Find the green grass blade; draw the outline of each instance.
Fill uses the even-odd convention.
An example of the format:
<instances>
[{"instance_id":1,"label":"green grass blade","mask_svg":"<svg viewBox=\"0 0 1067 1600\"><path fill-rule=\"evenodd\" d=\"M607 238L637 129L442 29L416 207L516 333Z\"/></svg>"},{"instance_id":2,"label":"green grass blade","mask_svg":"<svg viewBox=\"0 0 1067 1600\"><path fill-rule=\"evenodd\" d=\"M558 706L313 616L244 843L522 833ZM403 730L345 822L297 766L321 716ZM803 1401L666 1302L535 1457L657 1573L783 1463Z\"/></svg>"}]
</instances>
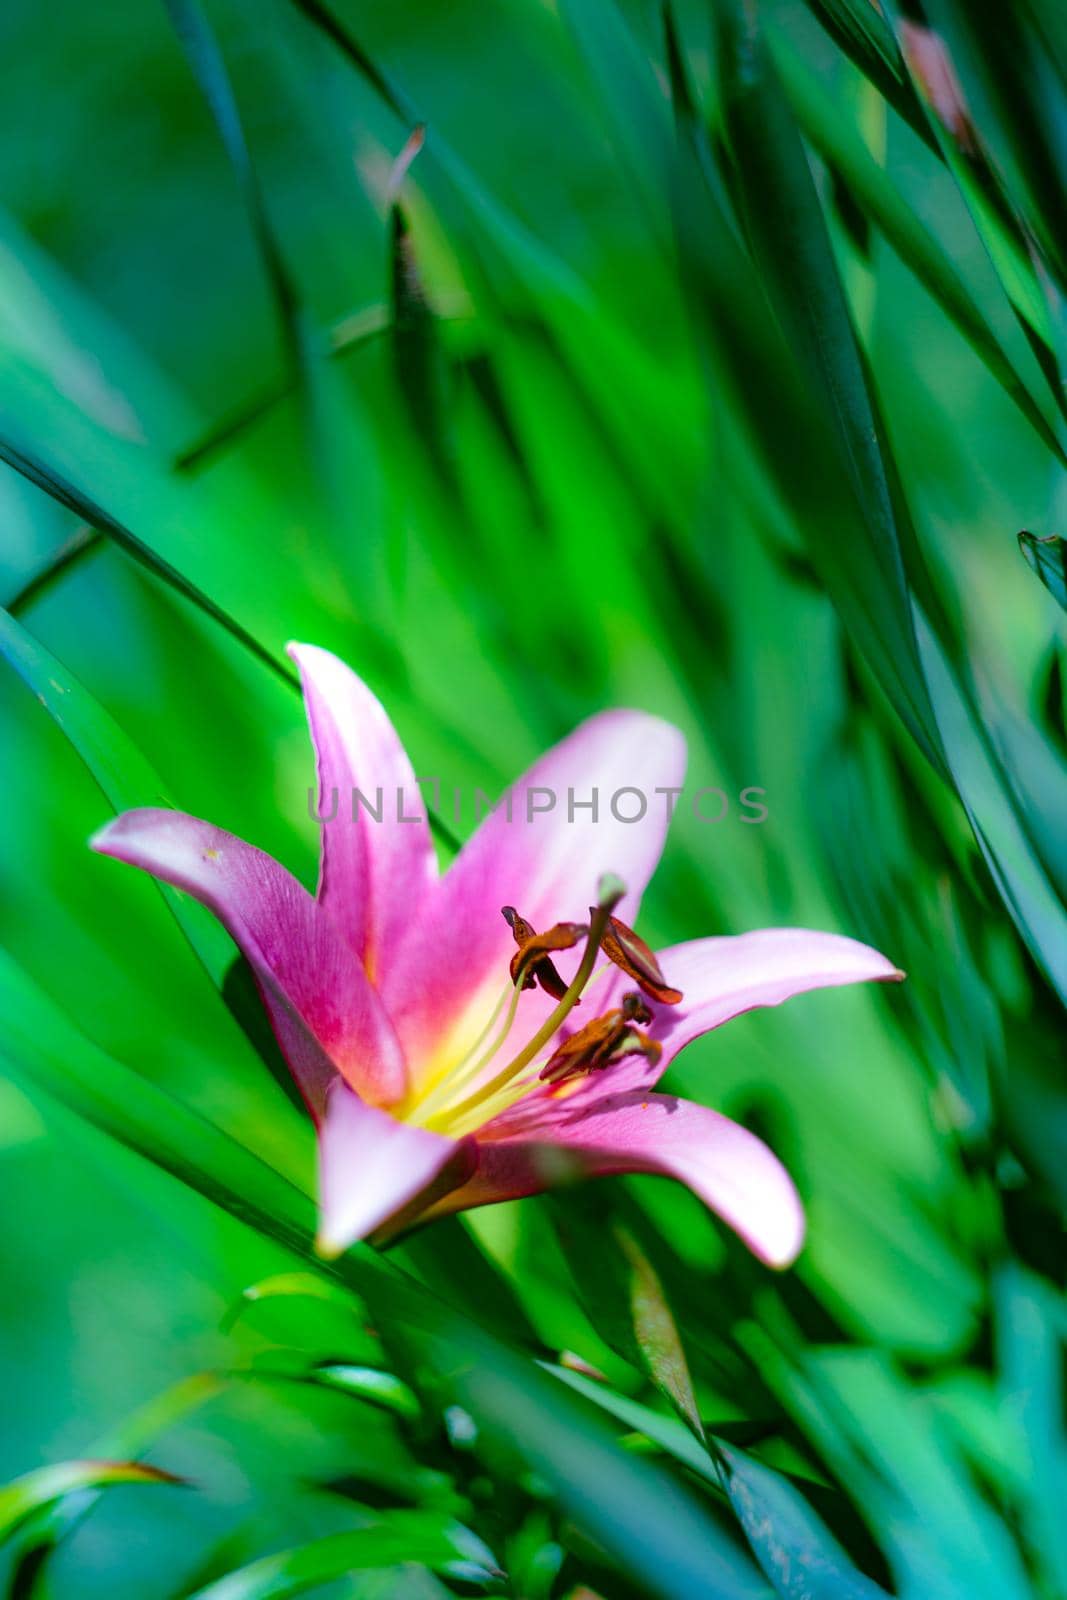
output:
<instances>
[{"instance_id":1,"label":"green grass blade","mask_svg":"<svg viewBox=\"0 0 1067 1600\"><path fill-rule=\"evenodd\" d=\"M78 753L114 811L168 803L161 778L110 715L66 669L5 611L0 610L0 654L35 696ZM214 917L189 898L160 883L159 889L189 943L217 987L221 988L235 957L232 943Z\"/></svg>"},{"instance_id":2,"label":"green grass blade","mask_svg":"<svg viewBox=\"0 0 1067 1600\"><path fill-rule=\"evenodd\" d=\"M774 58L802 132L835 173L839 174L886 240L932 294L1051 451L1066 466L1067 457L1037 399L1017 369L948 256L867 149L795 51L780 36L773 41Z\"/></svg>"},{"instance_id":3,"label":"green grass blade","mask_svg":"<svg viewBox=\"0 0 1067 1600\"><path fill-rule=\"evenodd\" d=\"M198 0L164 0L176 33L213 118L238 184L268 277L289 359L295 372L299 370L302 339L298 299L273 229L247 142L237 102L220 49Z\"/></svg>"},{"instance_id":4,"label":"green grass blade","mask_svg":"<svg viewBox=\"0 0 1067 1600\"><path fill-rule=\"evenodd\" d=\"M780 1474L714 1436L706 1450L681 1423L582 1375L563 1368L547 1367L559 1380L591 1400L629 1428L646 1436L729 1500L760 1564L782 1600L885 1600L886 1591L858 1570L798 1489Z\"/></svg>"},{"instance_id":5,"label":"green grass blade","mask_svg":"<svg viewBox=\"0 0 1067 1600\"><path fill-rule=\"evenodd\" d=\"M762 55L737 72L737 37L724 54L727 123L742 159L738 174L772 304L796 344L799 360L781 335L723 205L722 186L706 179L710 159L701 127L692 125L677 83L673 92L679 112L680 156L677 211L681 247L688 262L695 308L720 372L730 385L731 408L748 424L770 481L776 484L798 527L804 530L844 620L917 742L936 768L942 766L938 735L917 655L908 589L898 540L893 497L883 469L873 412L826 232L798 136L779 97L767 83Z\"/></svg>"},{"instance_id":6,"label":"green grass blade","mask_svg":"<svg viewBox=\"0 0 1067 1600\"><path fill-rule=\"evenodd\" d=\"M291 668L276 657L239 623L165 559L60 474L30 452L0 437L0 458L31 482L86 523L108 537L130 557L220 626L246 650L291 688L299 689L298 680Z\"/></svg>"},{"instance_id":7,"label":"green grass blade","mask_svg":"<svg viewBox=\"0 0 1067 1600\"><path fill-rule=\"evenodd\" d=\"M882 12L863 0L807 0L808 6L829 35L925 143L936 152L938 146L931 133L924 109L916 93L893 33Z\"/></svg>"},{"instance_id":8,"label":"green grass blade","mask_svg":"<svg viewBox=\"0 0 1067 1600\"><path fill-rule=\"evenodd\" d=\"M81 522L74 531L19 587L7 600L5 609L13 615L29 607L49 590L51 586L101 545L104 537L99 530Z\"/></svg>"},{"instance_id":9,"label":"green grass blade","mask_svg":"<svg viewBox=\"0 0 1067 1600\"><path fill-rule=\"evenodd\" d=\"M901 688L907 685L912 727L943 773L949 770L1004 899L1028 943L1060 992L1067 998L1067 915L1028 840L1007 779L987 743L965 689L949 666L958 648L936 599L910 522L844 300L823 219L795 128L775 87L757 39L730 0L722 0L728 118L756 252L778 314L799 351L814 392L819 393L862 514L862 538L844 546L830 523L815 521L807 529L811 547L845 619L868 652L874 639L890 639ZM920 604L932 608L928 623L940 637L934 653L920 655L913 617L912 586ZM946 766L945 749L951 736L955 759Z\"/></svg>"},{"instance_id":10,"label":"green grass blade","mask_svg":"<svg viewBox=\"0 0 1067 1600\"><path fill-rule=\"evenodd\" d=\"M280 1600L332 1582L353 1572L412 1563L483 1584L495 1575L492 1567L483 1564L489 1552L464 1528L436 1512L418 1510L384 1512L376 1516L351 1512L351 1520L364 1523L350 1532L335 1534L263 1557L195 1591L189 1600Z\"/></svg>"},{"instance_id":11,"label":"green grass blade","mask_svg":"<svg viewBox=\"0 0 1067 1600\"><path fill-rule=\"evenodd\" d=\"M1018 536L1020 550L1027 564L1062 608L1067 609L1067 544L1060 535L1039 536L1023 529Z\"/></svg>"},{"instance_id":12,"label":"green grass blade","mask_svg":"<svg viewBox=\"0 0 1067 1600\"><path fill-rule=\"evenodd\" d=\"M138 1463L124 1459L137 1455L156 1442L157 1438L219 1394L226 1383L217 1373L203 1372L180 1380L98 1439L87 1453L87 1462L62 1466L112 1464L134 1466ZM22 1600L32 1600L47 1592L46 1563L59 1542L69 1536L98 1503L99 1494L111 1482L127 1481L120 1478L98 1483L79 1484L71 1497L64 1493L39 1505L22 1526L12 1583L12 1596ZM55 1474L56 1467L42 1469Z\"/></svg>"},{"instance_id":13,"label":"green grass blade","mask_svg":"<svg viewBox=\"0 0 1067 1600\"><path fill-rule=\"evenodd\" d=\"M994 162L1006 175L1009 188L1045 263L1062 291L1067 289L1067 147L1063 135L1065 91L1040 35L1032 29L1026 6L1006 7L979 0L961 6L957 0L934 0L930 8L932 20L946 38L982 141L991 148Z\"/></svg>"},{"instance_id":14,"label":"green grass blade","mask_svg":"<svg viewBox=\"0 0 1067 1600\"><path fill-rule=\"evenodd\" d=\"M72 1460L36 1469L0 1488L0 1540L5 1540L31 1516L72 1494L124 1484L179 1485L184 1481L158 1468L132 1461Z\"/></svg>"}]
</instances>

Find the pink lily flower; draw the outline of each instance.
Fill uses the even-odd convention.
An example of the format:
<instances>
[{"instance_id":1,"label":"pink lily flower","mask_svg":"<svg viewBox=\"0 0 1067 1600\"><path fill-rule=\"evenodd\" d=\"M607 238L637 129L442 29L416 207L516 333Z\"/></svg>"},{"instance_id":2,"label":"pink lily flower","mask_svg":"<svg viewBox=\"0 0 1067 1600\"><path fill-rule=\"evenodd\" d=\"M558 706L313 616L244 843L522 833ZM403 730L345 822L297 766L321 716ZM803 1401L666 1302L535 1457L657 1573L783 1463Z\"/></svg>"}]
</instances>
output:
<instances>
[{"instance_id":1,"label":"pink lily flower","mask_svg":"<svg viewBox=\"0 0 1067 1600\"><path fill-rule=\"evenodd\" d=\"M93 849L138 866L199 899L218 916L250 964L275 1033L319 1132L320 1250L336 1254L367 1235L386 1236L418 1219L530 1194L577 1176L651 1172L686 1182L769 1266L786 1267L801 1248L805 1218L793 1182L772 1152L753 1134L712 1109L652 1090L660 1075L687 1043L739 1014L817 988L903 976L881 954L844 936L794 929L772 929L689 941L654 955L628 930L663 847L670 807L650 803L640 822L622 822L608 807L616 791L681 792L686 750L681 732L651 715L619 709L594 716L541 758L510 790L510 819L503 803L488 814L447 871L440 873L412 765L382 706L354 673L324 649L293 644L289 651L300 670L318 769L322 863L315 897L264 851L204 821L168 809L146 808L120 815L92 839ZM602 800L598 816L580 805L596 787Z\"/></svg>"}]
</instances>

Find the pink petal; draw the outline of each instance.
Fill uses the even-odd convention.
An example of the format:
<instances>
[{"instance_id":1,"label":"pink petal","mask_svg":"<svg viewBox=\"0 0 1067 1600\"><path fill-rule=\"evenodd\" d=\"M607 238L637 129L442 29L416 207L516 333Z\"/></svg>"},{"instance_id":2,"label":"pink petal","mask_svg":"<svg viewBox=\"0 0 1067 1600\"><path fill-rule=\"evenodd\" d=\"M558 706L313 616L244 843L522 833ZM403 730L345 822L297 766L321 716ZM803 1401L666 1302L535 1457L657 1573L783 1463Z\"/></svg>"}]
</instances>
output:
<instances>
[{"instance_id":1,"label":"pink petal","mask_svg":"<svg viewBox=\"0 0 1067 1600\"><path fill-rule=\"evenodd\" d=\"M742 1238L758 1258L773 1267L787 1267L798 1254L804 1235L804 1212L791 1179L774 1154L752 1133L713 1110L675 1097L637 1092L609 1095L573 1108L570 1100L557 1101L552 1120L537 1119L522 1133L520 1116L511 1115L507 1137L486 1138L489 1128L479 1136L479 1166L471 1179L432 1207L435 1215L534 1193L573 1177L637 1173L664 1175L686 1184Z\"/></svg>"},{"instance_id":2,"label":"pink petal","mask_svg":"<svg viewBox=\"0 0 1067 1600\"><path fill-rule=\"evenodd\" d=\"M736 1016L755 1008L776 1006L803 992L867 981L900 981L904 975L885 956L860 942L841 935L802 929L782 928L690 941L660 952L658 958L670 982L684 992L680 1006L660 1009L652 1032L664 1045L661 1068L692 1040Z\"/></svg>"},{"instance_id":3,"label":"pink petal","mask_svg":"<svg viewBox=\"0 0 1067 1600\"><path fill-rule=\"evenodd\" d=\"M375 991L329 917L286 869L264 852L204 821L168 809L146 808L122 814L94 837L91 848L142 868L200 900L217 915L251 965L280 1044L311 1111L321 1115L326 1088L338 1071L365 1096L377 1102L392 1102L404 1093L407 1073L399 1043Z\"/></svg>"},{"instance_id":4,"label":"pink petal","mask_svg":"<svg viewBox=\"0 0 1067 1600\"><path fill-rule=\"evenodd\" d=\"M319 1134L319 1191L321 1218L317 1247L320 1253L332 1257L373 1232L424 1192L439 1193L442 1176L452 1176L452 1182L461 1182L474 1165L473 1141L457 1141L396 1120L388 1112L369 1106L339 1080L329 1091L325 1119Z\"/></svg>"},{"instance_id":5,"label":"pink petal","mask_svg":"<svg viewBox=\"0 0 1067 1600\"><path fill-rule=\"evenodd\" d=\"M321 648L293 643L287 651L300 670L317 765L321 824L321 854L318 898L329 910L373 981L382 980L404 932L438 873L425 807L411 763L383 707L369 689L341 660ZM366 798L353 806L354 790Z\"/></svg>"},{"instance_id":6,"label":"pink petal","mask_svg":"<svg viewBox=\"0 0 1067 1600\"><path fill-rule=\"evenodd\" d=\"M778 1005L804 992L865 981L900 981L904 975L879 952L843 935L787 928L693 940L656 953L668 982L683 992L683 1001L675 1007L653 1005L655 1019L648 1032L662 1043L662 1054L655 1065L638 1055L626 1057L608 1069L612 1092L652 1088L674 1058L688 1043L748 1010ZM620 973L598 1000L598 1009L605 1010L616 1004L632 982ZM597 1098L605 1086L602 1074L589 1079L582 1091L588 1099Z\"/></svg>"},{"instance_id":7,"label":"pink petal","mask_svg":"<svg viewBox=\"0 0 1067 1600\"><path fill-rule=\"evenodd\" d=\"M423 1061L450 1036L457 1053L483 1023L506 982L514 944L500 907L512 903L540 932L559 920L585 920L604 872L618 874L629 888L618 914L632 923L641 896L661 854L672 804L661 790L679 789L685 778L685 743L680 731L647 713L619 710L592 717L539 760L511 789L511 822L502 806L487 817L425 903L425 911L403 946L395 969L386 975L382 991L411 1061ZM643 794L648 809L639 822L621 822L611 813L612 798L627 787ZM520 1001L524 1032L546 1013L552 1002L532 991ZM617 807L624 816L639 811L639 801L631 794L619 797ZM589 799L598 790L599 816L570 803Z\"/></svg>"}]
</instances>

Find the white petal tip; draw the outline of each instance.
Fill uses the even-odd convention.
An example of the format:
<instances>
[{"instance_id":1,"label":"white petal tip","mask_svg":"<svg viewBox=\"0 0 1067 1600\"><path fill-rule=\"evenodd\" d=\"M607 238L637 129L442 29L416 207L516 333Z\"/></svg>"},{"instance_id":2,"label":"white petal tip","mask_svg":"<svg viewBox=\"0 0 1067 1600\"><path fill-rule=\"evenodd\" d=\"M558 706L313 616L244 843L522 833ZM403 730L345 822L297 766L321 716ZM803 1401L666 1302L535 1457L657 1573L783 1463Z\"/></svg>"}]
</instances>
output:
<instances>
[{"instance_id":1,"label":"white petal tip","mask_svg":"<svg viewBox=\"0 0 1067 1600\"><path fill-rule=\"evenodd\" d=\"M319 662L342 667L347 671L351 671L334 653L321 646L297 640L289 640L285 647L285 654L302 670L310 663Z\"/></svg>"},{"instance_id":2,"label":"white petal tip","mask_svg":"<svg viewBox=\"0 0 1067 1600\"><path fill-rule=\"evenodd\" d=\"M321 1228L314 1239L314 1253L321 1259L328 1261L336 1260L342 1256L349 1247L348 1243L340 1241L332 1237Z\"/></svg>"},{"instance_id":3,"label":"white petal tip","mask_svg":"<svg viewBox=\"0 0 1067 1600\"><path fill-rule=\"evenodd\" d=\"M804 1242L804 1233L802 1229L800 1236L783 1249L772 1253L763 1253L761 1258L766 1266L777 1272L784 1272L793 1266L801 1253Z\"/></svg>"},{"instance_id":4,"label":"white petal tip","mask_svg":"<svg viewBox=\"0 0 1067 1600\"><path fill-rule=\"evenodd\" d=\"M792 1267L800 1255L806 1240L806 1219L799 1207L786 1225L784 1220L778 1227L767 1228L761 1233L739 1230L742 1240L763 1265L776 1272L783 1272Z\"/></svg>"}]
</instances>

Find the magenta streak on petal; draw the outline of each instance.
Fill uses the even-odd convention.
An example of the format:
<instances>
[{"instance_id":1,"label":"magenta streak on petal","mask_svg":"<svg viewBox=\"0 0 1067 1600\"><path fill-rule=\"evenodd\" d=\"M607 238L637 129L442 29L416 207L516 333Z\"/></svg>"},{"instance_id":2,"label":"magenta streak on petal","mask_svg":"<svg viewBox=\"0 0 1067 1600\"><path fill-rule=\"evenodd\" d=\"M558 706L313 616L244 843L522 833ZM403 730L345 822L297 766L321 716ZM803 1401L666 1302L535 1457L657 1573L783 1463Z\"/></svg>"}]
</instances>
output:
<instances>
[{"instance_id":1,"label":"magenta streak on petal","mask_svg":"<svg viewBox=\"0 0 1067 1600\"><path fill-rule=\"evenodd\" d=\"M325 1120L319 1134L319 1190L321 1217L318 1247L323 1254L334 1255L376 1230L425 1190L431 1190L448 1164L460 1164L457 1181L464 1178L474 1164L473 1141L457 1141L393 1119L389 1113L369 1106L338 1080L328 1094Z\"/></svg>"},{"instance_id":2,"label":"magenta streak on petal","mask_svg":"<svg viewBox=\"0 0 1067 1600\"><path fill-rule=\"evenodd\" d=\"M739 1235L760 1260L774 1267L787 1267L798 1254L804 1235L804 1211L791 1179L774 1154L752 1133L713 1110L673 1096L635 1092L607 1095L573 1110L574 1100L557 1101L554 1113L524 1135L491 1138L491 1125L478 1136L479 1166L471 1179L430 1208L430 1216L531 1194L573 1177L646 1173L671 1177L687 1185Z\"/></svg>"},{"instance_id":3,"label":"magenta streak on petal","mask_svg":"<svg viewBox=\"0 0 1067 1600\"><path fill-rule=\"evenodd\" d=\"M514 944L500 907L511 903L540 931L561 920L584 920L604 872L615 872L629 889L618 914L632 923L641 895L661 855L668 822L669 799L655 790L681 787L685 777L685 747L682 735L668 723L637 711L613 711L591 718L540 759L511 789L511 822L502 806L487 817L426 901L424 913L411 927L393 969L384 976L383 993L411 1062L425 1061L458 1024L474 999L490 1003L506 982ZM647 815L635 823L619 822L610 812L611 797L622 788L639 789L647 799ZM552 1006L548 997L530 991L520 1002L521 1031L526 1037ZM569 817L569 790L577 803L589 799L594 788L599 791L599 819L577 805ZM639 804L631 794L618 802L625 815ZM548 801L545 790L556 798L550 811L535 809Z\"/></svg>"},{"instance_id":4,"label":"magenta streak on petal","mask_svg":"<svg viewBox=\"0 0 1067 1600\"><path fill-rule=\"evenodd\" d=\"M368 687L337 657L318 647L293 643L287 649L300 671L318 771L321 851L318 899L326 906L375 983L388 972L406 927L418 914L423 897L437 879L437 865L424 802L409 759L385 711ZM357 789L367 802L356 801L353 815L353 794Z\"/></svg>"},{"instance_id":5,"label":"magenta streak on petal","mask_svg":"<svg viewBox=\"0 0 1067 1600\"><path fill-rule=\"evenodd\" d=\"M368 1100L390 1104L403 1094L407 1076L401 1048L380 1000L333 923L299 882L272 857L207 822L171 810L148 808L125 813L101 830L91 842L96 851L136 865L199 899L217 915L252 966L281 1046L312 1113L321 1117L326 1087L337 1071Z\"/></svg>"}]
</instances>

